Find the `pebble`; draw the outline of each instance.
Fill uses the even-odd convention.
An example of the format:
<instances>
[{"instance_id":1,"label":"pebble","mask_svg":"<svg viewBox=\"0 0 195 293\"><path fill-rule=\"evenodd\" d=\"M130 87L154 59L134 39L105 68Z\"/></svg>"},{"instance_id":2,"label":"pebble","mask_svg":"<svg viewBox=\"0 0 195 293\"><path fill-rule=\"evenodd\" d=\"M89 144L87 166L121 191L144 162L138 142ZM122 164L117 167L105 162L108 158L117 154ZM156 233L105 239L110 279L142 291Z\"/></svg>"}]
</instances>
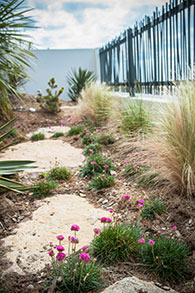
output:
<instances>
[{"instance_id":1,"label":"pebble","mask_svg":"<svg viewBox=\"0 0 195 293\"><path fill-rule=\"evenodd\" d=\"M106 198L102 203L103 205L108 203L108 200Z\"/></svg>"},{"instance_id":2,"label":"pebble","mask_svg":"<svg viewBox=\"0 0 195 293\"><path fill-rule=\"evenodd\" d=\"M34 286L31 284L27 286L27 289L32 290L34 290Z\"/></svg>"},{"instance_id":3,"label":"pebble","mask_svg":"<svg viewBox=\"0 0 195 293\"><path fill-rule=\"evenodd\" d=\"M86 196L86 194L80 193L79 196L83 198L87 197Z\"/></svg>"}]
</instances>

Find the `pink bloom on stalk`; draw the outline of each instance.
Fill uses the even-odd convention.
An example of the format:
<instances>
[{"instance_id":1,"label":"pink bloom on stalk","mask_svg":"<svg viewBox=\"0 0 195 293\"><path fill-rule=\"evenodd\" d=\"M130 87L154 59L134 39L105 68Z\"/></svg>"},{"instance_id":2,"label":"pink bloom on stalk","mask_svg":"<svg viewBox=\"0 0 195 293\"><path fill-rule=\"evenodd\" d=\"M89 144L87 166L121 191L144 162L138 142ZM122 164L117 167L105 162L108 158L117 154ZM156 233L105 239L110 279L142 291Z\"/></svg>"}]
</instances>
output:
<instances>
[{"instance_id":1,"label":"pink bloom on stalk","mask_svg":"<svg viewBox=\"0 0 195 293\"><path fill-rule=\"evenodd\" d=\"M56 257L56 258L58 261L62 261L66 256L64 253L60 252L59 252Z\"/></svg>"},{"instance_id":2,"label":"pink bloom on stalk","mask_svg":"<svg viewBox=\"0 0 195 293\"><path fill-rule=\"evenodd\" d=\"M128 160L125 160L122 162L127 163L128 163Z\"/></svg>"},{"instance_id":3,"label":"pink bloom on stalk","mask_svg":"<svg viewBox=\"0 0 195 293\"><path fill-rule=\"evenodd\" d=\"M47 127L50 129L51 129L51 126Z\"/></svg>"},{"instance_id":4,"label":"pink bloom on stalk","mask_svg":"<svg viewBox=\"0 0 195 293\"><path fill-rule=\"evenodd\" d=\"M63 122L62 121L61 126L65 126L65 123Z\"/></svg>"},{"instance_id":5,"label":"pink bloom on stalk","mask_svg":"<svg viewBox=\"0 0 195 293\"><path fill-rule=\"evenodd\" d=\"M129 200L130 199L130 195L127 194L123 196L124 199Z\"/></svg>"},{"instance_id":6,"label":"pink bloom on stalk","mask_svg":"<svg viewBox=\"0 0 195 293\"><path fill-rule=\"evenodd\" d=\"M108 165L104 165L104 168L109 168L109 166Z\"/></svg>"},{"instance_id":7,"label":"pink bloom on stalk","mask_svg":"<svg viewBox=\"0 0 195 293\"><path fill-rule=\"evenodd\" d=\"M177 226L173 226L172 228L173 230L177 230Z\"/></svg>"},{"instance_id":8,"label":"pink bloom on stalk","mask_svg":"<svg viewBox=\"0 0 195 293\"><path fill-rule=\"evenodd\" d=\"M158 179L160 178L157 177L153 178L153 181L158 181Z\"/></svg>"},{"instance_id":9,"label":"pink bloom on stalk","mask_svg":"<svg viewBox=\"0 0 195 293\"><path fill-rule=\"evenodd\" d=\"M75 237L72 236L70 240L71 244L72 243L78 244L79 243L79 239Z\"/></svg>"},{"instance_id":10,"label":"pink bloom on stalk","mask_svg":"<svg viewBox=\"0 0 195 293\"><path fill-rule=\"evenodd\" d=\"M143 204L139 204L137 205L139 208L143 208Z\"/></svg>"},{"instance_id":11,"label":"pink bloom on stalk","mask_svg":"<svg viewBox=\"0 0 195 293\"><path fill-rule=\"evenodd\" d=\"M63 235L58 235L56 238L59 240L63 240L64 239Z\"/></svg>"},{"instance_id":12,"label":"pink bloom on stalk","mask_svg":"<svg viewBox=\"0 0 195 293\"><path fill-rule=\"evenodd\" d=\"M16 120L15 125L18 125L20 123L17 121Z\"/></svg>"},{"instance_id":13,"label":"pink bloom on stalk","mask_svg":"<svg viewBox=\"0 0 195 293\"><path fill-rule=\"evenodd\" d=\"M127 153L127 157L130 157L131 156L130 152L128 155Z\"/></svg>"},{"instance_id":14,"label":"pink bloom on stalk","mask_svg":"<svg viewBox=\"0 0 195 293\"><path fill-rule=\"evenodd\" d=\"M71 226L71 231L79 231L80 229L81 228L77 225L75 224Z\"/></svg>"},{"instance_id":15,"label":"pink bloom on stalk","mask_svg":"<svg viewBox=\"0 0 195 293\"><path fill-rule=\"evenodd\" d=\"M145 238L145 233L142 234L143 238Z\"/></svg>"},{"instance_id":16,"label":"pink bloom on stalk","mask_svg":"<svg viewBox=\"0 0 195 293\"><path fill-rule=\"evenodd\" d=\"M62 245L58 245L57 247L56 245L56 249L60 252L61 252L65 250L63 246Z\"/></svg>"},{"instance_id":17,"label":"pink bloom on stalk","mask_svg":"<svg viewBox=\"0 0 195 293\"><path fill-rule=\"evenodd\" d=\"M90 259L90 258L89 254L88 254L84 252L80 254L79 259L80 259L86 263L88 263Z\"/></svg>"},{"instance_id":18,"label":"pink bloom on stalk","mask_svg":"<svg viewBox=\"0 0 195 293\"><path fill-rule=\"evenodd\" d=\"M151 240L150 239L148 243L152 245L156 244L155 243L155 241Z\"/></svg>"},{"instance_id":19,"label":"pink bloom on stalk","mask_svg":"<svg viewBox=\"0 0 195 293\"><path fill-rule=\"evenodd\" d=\"M94 150L93 149L89 149L89 152L94 153Z\"/></svg>"},{"instance_id":20,"label":"pink bloom on stalk","mask_svg":"<svg viewBox=\"0 0 195 293\"><path fill-rule=\"evenodd\" d=\"M113 209L110 209L109 212L112 213L113 213Z\"/></svg>"},{"instance_id":21,"label":"pink bloom on stalk","mask_svg":"<svg viewBox=\"0 0 195 293\"><path fill-rule=\"evenodd\" d=\"M143 204L144 202L144 200L138 200L139 203Z\"/></svg>"},{"instance_id":22,"label":"pink bloom on stalk","mask_svg":"<svg viewBox=\"0 0 195 293\"><path fill-rule=\"evenodd\" d=\"M107 218L105 217L103 217L100 219L101 223L106 223Z\"/></svg>"},{"instance_id":23,"label":"pink bloom on stalk","mask_svg":"<svg viewBox=\"0 0 195 293\"><path fill-rule=\"evenodd\" d=\"M135 151L134 156L138 156L139 154L140 153L136 152Z\"/></svg>"},{"instance_id":24,"label":"pink bloom on stalk","mask_svg":"<svg viewBox=\"0 0 195 293\"><path fill-rule=\"evenodd\" d=\"M50 250L48 254L52 257L54 255L54 251L52 249L51 252Z\"/></svg>"},{"instance_id":25,"label":"pink bloom on stalk","mask_svg":"<svg viewBox=\"0 0 195 293\"><path fill-rule=\"evenodd\" d=\"M138 241L138 243L142 243L141 244L145 243L145 239L144 238L140 238Z\"/></svg>"},{"instance_id":26,"label":"pink bloom on stalk","mask_svg":"<svg viewBox=\"0 0 195 293\"><path fill-rule=\"evenodd\" d=\"M88 247L87 246L83 246L81 249L84 251L87 251Z\"/></svg>"},{"instance_id":27,"label":"pink bloom on stalk","mask_svg":"<svg viewBox=\"0 0 195 293\"><path fill-rule=\"evenodd\" d=\"M52 248L53 245L53 242L49 242L49 244Z\"/></svg>"},{"instance_id":28,"label":"pink bloom on stalk","mask_svg":"<svg viewBox=\"0 0 195 293\"><path fill-rule=\"evenodd\" d=\"M144 160L140 163L144 164L148 161Z\"/></svg>"},{"instance_id":29,"label":"pink bloom on stalk","mask_svg":"<svg viewBox=\"0 0 195 293\"><path fill-rule=\"evenodd\" d=\"M107 218L106 221L106 223L111 223L113 221L109 218Z\"/></svg>"},{"instance_id":30,"label":"pink bloom on stalk","mask_svg":"<svg viewBox=\"0 0 195 293\"><path fill-rule=\"evenodd\" d=\"M99 235L101 233L99 229L98 228L94 228L93 230L95 234Z\"/></svg>"},{"instance_id":31,"label":"pink bloom on stalk","mask_svg":"<svg viewBox=\"0 0 195 293\"><path fill-rule=\"evenodd\" d=\"M135 167L138 166L138 162L135 162L134 165Z\"/></svg>"},{"instance_id":32,"label":"pink bloom on stalk","mask_svg":"<svg viewBox=\"0 0 195 293\"><path fill-rule=\"evenodd\" d=\"M95 161L90 161L92 162L89 164L93 165L97 163Z\"/></svg>"},{"instance_id":33,"label":"pink bloom on stalk","mask_svg":"<svg viewBox=\"0 0 195 293\"><path fill-rule=\"evenodd\" d=\"M73 120L73 117L70 117L66 120L69 121Z\"/></svg>"}]
</instances>

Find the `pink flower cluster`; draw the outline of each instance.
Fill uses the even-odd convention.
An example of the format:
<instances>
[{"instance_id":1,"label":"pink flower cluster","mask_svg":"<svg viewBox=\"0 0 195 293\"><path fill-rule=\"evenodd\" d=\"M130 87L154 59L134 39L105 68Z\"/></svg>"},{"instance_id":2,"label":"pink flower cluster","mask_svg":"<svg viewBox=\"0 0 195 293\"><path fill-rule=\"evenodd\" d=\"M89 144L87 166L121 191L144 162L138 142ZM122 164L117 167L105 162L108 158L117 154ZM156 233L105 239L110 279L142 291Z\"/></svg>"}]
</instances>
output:
<instances>
[{"instance_id":1,"label":"pink flower cluster","mask_svg":"<svg viewBox=\"0 0 195 293\"><path fill-rule=\"evenodd\" d=\"M130 199L130 195L127 194L123 196L124 199L129 200Z\"/></svg>"},{"instance_id":2,"label":"pink flower cluster","mask_svg":"<svg viewBox=\"0 0 195 293\"><path fill-rule=\"evenodd\" d=\"M81 259L84 263L88 263L90 259L90 258L89 254L88 254L84 252L80 254L79 259Z\"/></svg>"},{"instance_id":3,"label":"pink flower cluster","mask_svg":"<svg viewBox=\"0 0 195 293\"><path fill-rule=\"evenodd\" d=\"M112 221L110 218L102 217L100 221L102 222L100 223L111 223Z\"/></svg>"},{"instance_id":4,"label":"pink flower cluster","mask_svg":"<svg viewBox=\"0 0 195 293\"><path fill-rule=\"evenodd\" d=\"M77 225L75 224L71 226L71 231L77 231L77 233L80 229L81 228Z\"/></svg>"},{"instance_id":5,"label":"pink flower cluster","mask_svg":"<svg viewBox=\"0 0 195 293\"><path fill-rule=\"evenodd\" d=\"M98 228L94 228L93 230L95 234L99 235L101 233L99 229Z\"/></svg>"}]
</instances>

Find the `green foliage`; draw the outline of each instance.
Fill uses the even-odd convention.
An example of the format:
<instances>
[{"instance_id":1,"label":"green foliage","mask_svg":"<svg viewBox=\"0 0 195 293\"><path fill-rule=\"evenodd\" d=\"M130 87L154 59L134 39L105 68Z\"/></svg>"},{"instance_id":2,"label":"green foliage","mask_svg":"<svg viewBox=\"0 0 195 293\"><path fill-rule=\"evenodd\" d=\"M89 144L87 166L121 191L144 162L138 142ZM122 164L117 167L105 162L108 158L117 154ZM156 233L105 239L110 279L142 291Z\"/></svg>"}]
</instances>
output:
<instances>
[{"instance_id":1,"label":"green foliage","mask_svg":"<svg viewBox=\"0 0 195 293\"><path fill-rule=\"evenodd\" d=\"M115 184L115 182L114 177L106 174L98 174L96 177L95 175L89 184L89 187L90 189L99 190L101 189L110 187Z\"/></svg>"},{"instance_id":2,"label":"green foliage","mask_svg":"<svg viewBox=\"0 0 195 293\"><path fill-rule=\"evenodd\" d=\"M63 93L64 89L63 86L59 91L55 90L57 87L57 86L54 78L51 78L48 83L48 84L50 88L48 88L46 89L47 95L38 98L37 101L37 102L41 101L40 104L41 108L50 113L55 114L59 112L60 110L60 105L59 96Z\"/></svg>"},{"instance_id":3,"label":"green foliage","mask_svg":"<svg viewBox=\"0 0 195 293\"><path fill-rule=\"evenodd\" d=\"M166 279L179 280L185 277L185 274L188 268L189 262L189 250L187 246L183 243L171 238L161 237L156 239L155 240L155 244L153 245L146 243L140 246L140 259L142 263L146 265L149 270L156 273L161 279Z\"/></svg>"},{"instance_id":4,"label":"green foliage","mask_svg":"<svg viewBox=\"0 0 195 293\"><path fill-rule=\"evenodd\" d=\"M90 71L83 69L80 66L78 69L78 73L74 68L67 76L67 79L69 87L68 91L68 95L72 101L77 101L80 96L81 98L81 92L85 87L88 83L89 84L97 79L94 73Z\"/></svg>"},{"instance_id":5,"label":"green foliage","mask_svg":"<svg viewBox=\"0 0 195 293\"><path fill-rule=\"evenodd\" d=\"M72 254L70 257L66 258L66 261L60 264L56 264L57 261L55 259L52 263L54 274L57 280L57 288L62 292L76 293L79 292L83 293L88 292L97 292L103 285L103 277L102 279L103 272L101 266L94 261L96 260L91 260L86 263L79 259L79 254Z\"/></svg>"},{"instance_id":6,"label":"green foliage","mask_svg":"<svg viewBox=\"0 0 195 293\"><path fill-rule=\"evenodd\" d=\"M88 145L87 145L84 150L84 152L83 150L84 155L91 155L92 153L96 153L101 150L101 146L102 148L101 144L97 143L92 143Z\"/></svg>"},{"instance_id":7,"label":"green foliage","mask_svg":"<svg viewBox=\"0 0 195 293\"><path fill-rule=\"evenodd\" d=\"M30 139L32 140L30 141L34 141L43 140L45 139L45 134L41 133L36 133L38 134L33 134Z\"/></svg>"},{"instance_id":8,"label":"green foliage","mask_svg":"<svg viewBox=\"0 0 195 293\"><path fill-rule=\"evenodd\" d=\"M141 216L142 218L153 221L154 220L156 216L155 216L156 214L160 215L166 211L166 206L157 198L153 200L151 200L147 203L145 203L143 209L142 207Z\"/></svg>"},{"instance_id":9,"label":"green foliage","mask_svg":"<svg viewBox=\"0 0 195 293\"><path fill-rule=\"evenodd\" d=\"M129 133L145 133L151 130L151 118L149 112L143 104L143 101L139 100L135 101L131 101L130 99L126 100L125 99L124 102L123 108L121 114L121 129L126 132Z\"/></svg>"},{"instance_id":10,"label":"green foliage","mask_svg":"<svg viewBox=\"0 0 195 293\"><path fill-rule=\"evenodd\" d=\"M81 177L85 177L86 176L90 178L100 173L110 174L110 172L113 168L113 166L112 161L101 154L99 153L94 153L89 156L85 165L82 167L81 172ZM106 168L103 166L107 165L108 167Z\"/></svg>"},{"instance_id":11,"label":"green foliage","mask_svg":"<svg viewBox=\"0 0 195 293\"><path fill-rule=\"evenodd\" d=\"M136 174L136 178L139 174L140 176L144 171L148 170L149 166L147 166L137 162L135 163L136 162L132 162L128 163L125 167L124 174L124 176L128 178L135 177Z\"/></svg>"},{"instance_id":12,"label":"green foliage","mask_svg":"<svg viewBox=\"0 0 195 293\"><path fill-rule=\"evenodd\" d=\"M34 184L33 195L36 198L43 198L48 196L52 194L50 193L55 190L57 187L57 183L54 182L56 181L51 180L48 178L42 178L42 179Z\"/></svg>"},{"instance_id":13,"label":"green foliage","mask_svg":"<svg viewBox=\"0 0 195 293\"><path fill-rule=\"evenodd\" d=\"M92 251L94 256L98 258L102 262L107 264L114 263L121 261L128 261L132 255L132 254L136 254L139 248L138 242L137 240L141 237L142 233L140 228L124 224L117 224L113 226L109 224L103 228L103 231L97 236L96 236L92 242Z\"/></svg>"},{"instance_id":14,"label":"green foliage","mask_svg":"<svg viewBox=\"0 0 195 293\"><path fill-rule=\"evenodd\" d=\"M58 180L69 180L71 176L71 171L70 171L65 167L56 167L54 168L53 168L49 171L48 176L49 179Z\"/></svg>"},{"instance_id":15,"label":"green foliage","mask_svg":"<svg viewBox=\"0 0 195 293\"><path fill-rule=\"evenodd\" d=\"M160 175L156 173L152 173L151 171L147 171L147 169L146 168L145 173L141 174L137 177L137 184L138 186L147 187L152 186L150 187L154 186L152 187L162 186L165 182L166 181L162 179Z\"/></svg>"},{"instance_id":16,"label":"green foliage","mask_svg":"<svg viewBox=\"0 0 195 293\"><path fill-rule=\"evenodd\" d=\"M57 132L53 134L52 137L52 138L56 138L64 136L64 133L62 132Z\"/></svg>"},{"instance_id":17,"label":"green foliage","mask_svg":"<svg viewBox=\"0 0 195 293\"><path fill-rule=\"evenodd\" d=\"M67 132L67 136L71 136L81 134L84 132L84 128L81 126L74 126L76 127L71 127L69 131Z\"/></svg>"},{"instance_id":18,"label":"green foliage","mask_svg":"<svg viewBox=\"0 0 195 293\"><path fill-rule=\"evenodd\" d=\"M108 134L104 135L105 134L101 135L96 139L97 143L104 145L106 145L113 144L115 140L114 139L113 135L112 134Z\"/></svg>"},{"instance_id":19,"label":"green foliage","mask_svg":"<svg viewBox=\"0 0 195 293\"><path fill-rule=\"evenodd\" d=\"M94 138L93 135L88 134L90 135L85 134L82 138L82 145L89 145L93 143L94 141L93 142Z\"/></svg>"}]
</instances>

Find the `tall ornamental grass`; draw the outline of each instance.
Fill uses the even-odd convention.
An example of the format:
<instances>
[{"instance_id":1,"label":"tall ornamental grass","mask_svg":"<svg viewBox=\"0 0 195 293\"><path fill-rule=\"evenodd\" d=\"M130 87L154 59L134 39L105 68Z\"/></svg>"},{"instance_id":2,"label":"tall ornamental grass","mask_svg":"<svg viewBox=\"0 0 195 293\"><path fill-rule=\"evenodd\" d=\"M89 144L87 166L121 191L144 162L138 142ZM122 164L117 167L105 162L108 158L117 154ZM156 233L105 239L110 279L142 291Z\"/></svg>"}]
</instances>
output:
<instances>
[{"instance_id":1,"label":"tall ornamental grass","mask_svg":"<svg viewBox=\"0 0 195 293\"><path fill-rule=\"evenodd\" d=\"M152 148L156 153L156 162L158 162L158 169L169 182L171 189L189 197L195 195L195 81L189 81L179 87L177 96L179 98L166 105L161 114L161 118L159 121L157 128L158 132L155 140L152 144Z\"/></svg>"}]
</instances>

